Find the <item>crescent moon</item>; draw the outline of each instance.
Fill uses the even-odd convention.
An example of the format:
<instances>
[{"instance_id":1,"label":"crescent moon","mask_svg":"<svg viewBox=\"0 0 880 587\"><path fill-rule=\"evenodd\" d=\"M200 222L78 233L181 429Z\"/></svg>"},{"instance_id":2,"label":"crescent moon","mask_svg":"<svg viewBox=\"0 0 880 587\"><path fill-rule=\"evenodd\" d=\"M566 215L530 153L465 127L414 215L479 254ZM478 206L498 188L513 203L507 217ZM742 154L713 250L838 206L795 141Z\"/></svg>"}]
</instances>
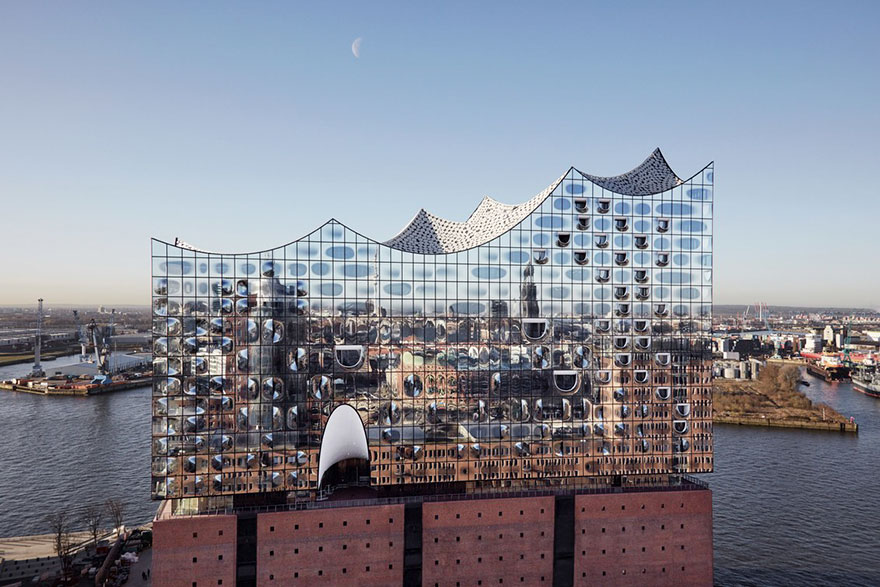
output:
<instances>
[{"instance_id":1,"label":"crescent moon","mask_svg":"<svg viewBox=\"0 0 880 587\"><path fill-rule=\"evenodd\" d=\"M360 57L360 48L362 41L362 37L357 37L353 42L351 46L352 52L356 59Z\"/></svg>"}]
</instances>

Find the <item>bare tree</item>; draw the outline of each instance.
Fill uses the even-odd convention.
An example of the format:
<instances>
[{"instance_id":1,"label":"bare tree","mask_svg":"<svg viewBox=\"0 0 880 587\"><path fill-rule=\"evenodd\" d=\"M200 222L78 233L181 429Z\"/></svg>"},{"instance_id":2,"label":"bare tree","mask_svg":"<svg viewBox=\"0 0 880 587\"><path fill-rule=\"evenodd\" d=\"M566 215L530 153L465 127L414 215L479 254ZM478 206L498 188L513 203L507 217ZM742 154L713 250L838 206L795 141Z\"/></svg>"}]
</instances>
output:
<instances>
[{"instance_id":1,"label":"bare tree","mask_svg":"<svg viewBox=\"0 0 880 587\"><path fill-rule=\"evenodd\" d=\"M105 507L110 517L114 523L114 529L118 530L122 526L124 518L124 508L123 504L120 500L112 499L108 499L105 503Z\"/></svg>"},{"instance_id":2,"label":"bare tree","mask_svg":"<svg viewBox=\"0 0 880 587\"><path fill-rule=\"evenodd\" d=\"M88 505L81 516L93 539L93 547L97 548L97 538L103 519L103 513L100 507L95 505Z\"/></svg>"},{"instance_id":3,"label":"bare tree","mask_svg":"<svg viewBox=\"0 0 880 587\"><path fill-rule=\"evenodd\" d=\"M67 512L61 511L48 515L46 519L54 539L54 550L59 560L63 579L65 580L70 577L73 563L73 554L74 546L70 528L70 521Z\"/></svg>"},{"instance_id":4,"label":"bare tree","mask_svg":"<svg viewBox=\"0 0 880 587\"><path fill-rule=\"evenodd\" d=\"M785 391L797 391L797 388L800 381L800 371L796 366L790 365L785 365L779 372L777 376L778 386Z\"/></svg>"}]
</instances>

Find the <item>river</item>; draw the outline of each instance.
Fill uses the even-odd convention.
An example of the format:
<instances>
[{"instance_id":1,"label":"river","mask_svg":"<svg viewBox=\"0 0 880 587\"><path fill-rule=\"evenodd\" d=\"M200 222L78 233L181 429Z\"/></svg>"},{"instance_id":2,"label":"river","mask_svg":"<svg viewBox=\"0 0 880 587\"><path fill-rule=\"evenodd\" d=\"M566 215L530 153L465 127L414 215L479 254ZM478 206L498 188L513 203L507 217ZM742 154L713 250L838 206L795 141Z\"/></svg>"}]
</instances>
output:
<instances>
[{"instance_id":1,"label":"river","mask_svg":"<svg viewBox=\"0 0 880 587\"><path fill-rule=\"evenodd\" d=\"M861 428L858 435L816 431L744 427L720 425L715 427L715 473L701 477L709 482L714 494L715 580L719 585L877 585L880 580L880 551L877 540L880 523L880 494L878 490L880 453L880 401L855 391L850 383L828 383L807 375L802 375L811 386L801 388L811 400L828 404L847 416L853 416Z\"/></svg>"},{"instance_id":2,"label":"river","mask_svg":"<svg viewBox=\"0 0 880 587\"><path fill-rule=\"evenodd\" d=\"M62 510L75 513L90 504L101 505L109 498L121 500L125 508L125 522L130 525L149 521L157 508L149 497L150 437L150 387L144 387L121 392L89 397L51 397L22 393L0 392L0 511L0 537L48 532L45 515ZM31 363L0 368L0 380L27 374L32 367ZM47 374L52 368L78 363L78 354L41 363Z\"/></svg>"},{"instance_id":3,"label":"river","mask_svg":"<svg viewBox=\"0 0 880 587\"><path fill-rule=\"evenodd\" d=\"M715 426L715 474L701 476L710 483L714 495L715 561L717 585L876 585L880 576L880 549L877 545L880 505L878 458L880 454L880 401L854 391L849 383L829 384L805 375L811 386L803 389L812 400L825 402L860 423L860 435L811 431L723 426ZM103 396L50 398L28 394L0 393L0 502L0 537L46 532L45 514L62 509L73 512L89 503L101 504L108 496L123 501L128 525L149 521L157 506L149 500L150 389L146 387ZM0 380L28 372L30 364L0 368ZM76 361L76 356L45 363L46 369Z\"/></svg>"}]
</instances>

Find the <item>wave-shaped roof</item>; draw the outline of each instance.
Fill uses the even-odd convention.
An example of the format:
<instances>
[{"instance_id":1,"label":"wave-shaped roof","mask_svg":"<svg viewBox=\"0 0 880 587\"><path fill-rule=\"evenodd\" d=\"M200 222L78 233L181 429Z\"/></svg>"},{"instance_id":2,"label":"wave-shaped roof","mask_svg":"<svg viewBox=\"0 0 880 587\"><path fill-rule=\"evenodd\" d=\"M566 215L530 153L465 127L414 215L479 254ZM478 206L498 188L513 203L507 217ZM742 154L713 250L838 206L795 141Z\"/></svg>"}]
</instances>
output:
<instances>
[{"instance_id":1,"label":"wave-shaped roof","mask_svg":"<svg viewBox=\"0 0 880 587\"><path fill-rule=\"evenodd\" d=\"M541 192L526 202L518 205L509 205L498 202L487 196L465 222L458 222L441 218L421 209L404 229L385 244L393 248L415 253L438 254L454 252L474 247L511 229L533 212L572 170L598 186L618 194L637 197L650 195L668 190L683 183L667 163L658 147L645 161L627 173L612 177L604 177L589 175L572 168Z\"/></svg>"},{"instance_id":2,"label":"wave-shaped roof","mask_svg":"<svg viewBox=\"0 0 880 587\"><path fill-rule=\"evenodd\" d=\"M672 170L658 147L648 158L635 168L626 173L617 176L609 177L594 176L580 172L586 179L603 188L621 195L638 196L646 196L668 190L680 185L683 181Z\"/></svg>"},{"instance_id":3,"label":"wave-shaped roof","mask_svg":"<svg viewBox=\"0 0 880 587\"><path fill-rule=\"evenodd\" d=\"M480 244L508 230L519 223L538 207L568 174L568 170L543 191L521 205L507 205L485 197L477 208L465 222L452 221L441 218L421 209L403 230L384 244L393 248L415 253L438 254L464 250Z\"/></svg>"},{"instance_id":4,"label":"wave-shaped roof","mask_svg":"<svg viewBox=\"0 0 880 587\"><path fill-rule=\"evenodd\" d=\"M685 183L670 167L658 147L638 166L626 173L611 177L603 177L586 174L572 167L537 195L525 202L517 205L504 204L486 196L465 222L447 220L422 209L415 216L397 235L382 244L403 251L422 254L445 254L469 249L489 241L512 229L537 209L565 178L575 173L597 186L615 194L634 197L644 197L663 192ZM174 246L193 251L209 253L179 239L175 239Z\"/></svg>"}]
</instances>

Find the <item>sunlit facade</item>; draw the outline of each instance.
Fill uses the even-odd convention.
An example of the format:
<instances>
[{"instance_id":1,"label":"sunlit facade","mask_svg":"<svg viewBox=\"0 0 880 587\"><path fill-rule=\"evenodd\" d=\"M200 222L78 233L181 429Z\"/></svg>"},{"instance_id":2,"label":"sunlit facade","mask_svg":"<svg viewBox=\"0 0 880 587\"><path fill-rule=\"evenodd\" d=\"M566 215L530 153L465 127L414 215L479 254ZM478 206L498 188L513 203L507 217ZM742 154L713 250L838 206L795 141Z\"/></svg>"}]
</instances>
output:
<instances>
[{"instance_id":1,"label":"sunlit facade","mask_svg":"<svg viewBox=\"0 0 880 587\"><path fill-rule=\"evenodd\" d=\"M248 254L210 253L156 240L152 241L153 347L152 497L179 500L197 509L230 502L233 495L278 492L290 499L315 499L320 491L344 483L420 491L616 484L653 484L675 475L712 471L711 356L713 168L711 164L686 181L676 177L658 150L635 170L617 177L595 177L572 168L540 194L520 205L504 205L486 197L466 222L449 222L422 211L396 236L383 244L332 220L303 238L274 249Z\"/></svg>"}]
</instances>

